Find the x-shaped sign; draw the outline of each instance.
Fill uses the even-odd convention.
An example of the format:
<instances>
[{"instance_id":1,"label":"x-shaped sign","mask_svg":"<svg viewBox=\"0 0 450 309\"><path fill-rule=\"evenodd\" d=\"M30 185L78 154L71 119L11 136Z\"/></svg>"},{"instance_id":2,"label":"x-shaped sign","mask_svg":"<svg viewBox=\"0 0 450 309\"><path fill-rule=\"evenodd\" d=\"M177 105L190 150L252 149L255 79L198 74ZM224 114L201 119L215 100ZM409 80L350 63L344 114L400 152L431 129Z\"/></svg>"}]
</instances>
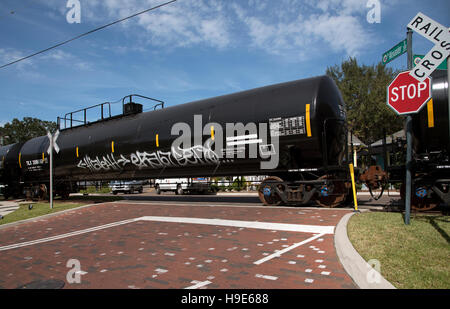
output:
<instances>
[{"instance_id":1,"label":"x-shaped sign","mask_svg":"<svg viewBox=\"0 0 450 309\"><path fill-rule=\"evenodd\" d=\"M58 138L60 133L59 130L53 135L49 132L47 133L48 139L49 137L50 144L47 150L47 152L49 155L52 150L51 148L53 144L53 149L57 152L55 153L59 153L60 149L56 142L57 138Z\"/></svg>"},{"instance_id":2,"label":"x-shaped sign","mask_svg":"<svg viewBox=\"0 0 450 309\"><path fill-rule=\"evenodd\" d=\"M408 27L429 40L435 44L435 45L430 51L410 73L411 76L422 82L449 56L450 50L450 29L442 25L423 14L419 12L411 21L408 25Z\"/></svg>"}]
</instances>

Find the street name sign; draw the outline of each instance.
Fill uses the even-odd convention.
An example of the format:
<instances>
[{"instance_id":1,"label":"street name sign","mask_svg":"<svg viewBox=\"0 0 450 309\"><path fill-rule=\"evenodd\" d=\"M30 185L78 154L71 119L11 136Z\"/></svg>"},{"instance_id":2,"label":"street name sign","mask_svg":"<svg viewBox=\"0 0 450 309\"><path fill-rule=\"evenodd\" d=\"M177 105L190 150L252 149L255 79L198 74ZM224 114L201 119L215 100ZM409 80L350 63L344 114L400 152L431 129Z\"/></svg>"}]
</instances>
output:
<instances>
[{"instance_id":1,"label":"street name sign","mask_svg":"<svg viewBox=\"0 0 450 309\"><path fill-rule=\"evenodd\" d=\"M401 55L407 52L407 41L406 39L400 42L388 51L383 54L382 59L382 63L385 64L389 63L390 62Z\"/></svg>"}]
</instances>

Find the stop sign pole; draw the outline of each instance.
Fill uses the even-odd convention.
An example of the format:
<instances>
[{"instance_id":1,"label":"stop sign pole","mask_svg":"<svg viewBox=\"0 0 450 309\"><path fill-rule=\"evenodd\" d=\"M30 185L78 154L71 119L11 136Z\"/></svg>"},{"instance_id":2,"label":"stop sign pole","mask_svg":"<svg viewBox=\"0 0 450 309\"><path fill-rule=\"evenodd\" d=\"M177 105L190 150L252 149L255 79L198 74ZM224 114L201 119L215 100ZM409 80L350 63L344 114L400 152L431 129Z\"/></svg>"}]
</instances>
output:
<instances>
[{"instance_id":1,"label":"stop sign pole","mask_svg":"<svg viewBox=\"0 0 450 309\"><path fill-rule=\"evenodd\" d=\"M411 165L412 163L412 119L411 115L408 115L406 121L406 130L407 146L406 169L406 174L405 211L405 217L404 221L406 225L410 224L411 197L412 185ZM412 38L413 31L409 28L407 28L407 65L409 71L413 68Z\"/></svg>"}]
</instances>

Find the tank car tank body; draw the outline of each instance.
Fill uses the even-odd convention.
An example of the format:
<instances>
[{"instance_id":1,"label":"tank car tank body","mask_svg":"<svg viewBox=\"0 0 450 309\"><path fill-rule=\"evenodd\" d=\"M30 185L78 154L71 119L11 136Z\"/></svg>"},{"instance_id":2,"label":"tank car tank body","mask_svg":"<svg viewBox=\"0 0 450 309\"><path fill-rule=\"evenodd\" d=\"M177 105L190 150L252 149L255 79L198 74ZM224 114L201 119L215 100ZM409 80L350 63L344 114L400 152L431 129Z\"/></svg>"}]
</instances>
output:
<instances>
[{"instance_id":1,"label":"tank car tank body","mask_svg":"<svg viewBox=\"0 0 450 309\"><path fill-rule=\"evenodd\" d=\"M270 175L261 186L260 197L264 204L305 203L315 198L325 206L335 206L345 198L348 192L348 184L341 179L348 178L343 164L346 148L346 123L345 106L339 91L333 80L325 75L255 89L141 113L142 108L136 112L81 125L62 129L56 142L61 150L54 154L54 176L62 191L68 190L71 182L85 180L118 180L161 178L237 176L254 175ZM47 150L50 142L46 135L30 140L23 144L17 157L21 182L37 184L48 182L49 174ZM131 105L136 105L132 100L133 96L129 96ZM184 142L175 146L177 139ZM264 162L271 166L265 169Z\"/></svg>"}]
</instances>

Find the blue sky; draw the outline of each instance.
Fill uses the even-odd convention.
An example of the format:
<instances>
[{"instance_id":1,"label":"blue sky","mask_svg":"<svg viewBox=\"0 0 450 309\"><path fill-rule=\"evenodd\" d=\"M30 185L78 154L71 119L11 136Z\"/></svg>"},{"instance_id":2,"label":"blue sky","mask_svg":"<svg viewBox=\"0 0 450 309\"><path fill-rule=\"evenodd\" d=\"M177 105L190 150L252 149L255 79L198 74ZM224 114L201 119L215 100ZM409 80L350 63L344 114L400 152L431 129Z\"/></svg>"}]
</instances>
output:
<instances>
[{"instance_id":1,"label":"blue sky","mask_svg":"<svg viewBox=\"0 0 450 309\"><path fill-rule=\"evenodd\" d=\"M381 0L381 23L369 23L366 18L369 11L368 0L302 0L179 0L169 6L150 12L100 31L28 60L0 69L0 126L14 118L33 117L52 121L68 112L107 101L113 102L133 92L163 100L169 106L271 84L325 74L326 67L339 64L350 56L355 56L360 63L370 65L380 62L383 53L405 38L406 25L420 11L446 26L450 25L450 2L446 0L415 1L399 0ZM107 23L164 2L164 0L81 0L81 23L69 24L66 19L68 0L0 0L0 65L35 52ZM418 35L414 35L413 53L425 54L432 47L431 43ZM405 54L387 65L397 69L406 69ZM120 104L115 104L115 112L119 111Z\"/></svg>"}]
</instances>

